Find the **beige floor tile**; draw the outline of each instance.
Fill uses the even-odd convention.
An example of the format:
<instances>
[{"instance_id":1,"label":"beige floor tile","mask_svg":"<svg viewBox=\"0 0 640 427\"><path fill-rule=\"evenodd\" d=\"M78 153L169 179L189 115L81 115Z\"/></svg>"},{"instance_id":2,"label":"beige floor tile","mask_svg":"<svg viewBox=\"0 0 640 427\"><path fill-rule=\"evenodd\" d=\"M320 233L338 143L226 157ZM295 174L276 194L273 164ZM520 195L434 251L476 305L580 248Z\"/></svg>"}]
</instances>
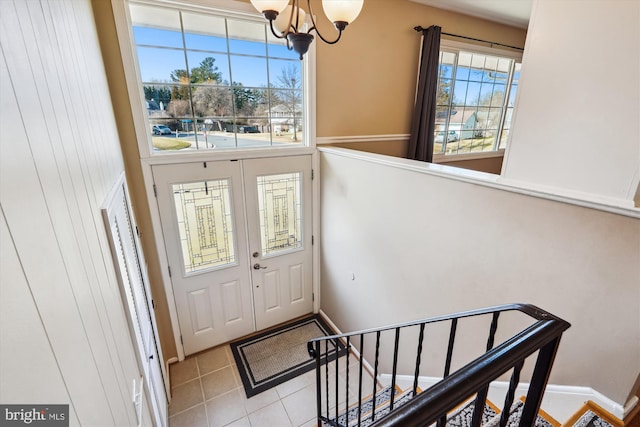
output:
<instances>
[{"instance_id":1,"label":"beige floor tile","mask_svg":"<svg viewBox=\"0 0 640 427\"><path fill-rule=\"evenodd\" d=\"M237 389L217 397L206 402L206 408L210 427L221 427L247 416L247 412L245 408L245 402L246 398L240 389Z\"/></svg>"},{"instance_id":2,"label":"beige floor tile","mask_svg":"<svg viewBox=\"0 0 640 427\"><path fill-rule=\"evenodd\" d=\"M248 418L249 417L244 417L232 423L227 425L226 427L252 427Z\"/></svg>"},{"instance_id":3,"label":"beige floor tile","mask_svg":"<svg viewBox=\"0 0 640 427\"><path fill-rule=\"evenodd\" d=\"M200 403L204 403L202 388L200 379L196 379L178 386L172 389L172 398L169 407L169 415L174 415Z\"/></svg>"},{"instance_id":4,"label":"beige floor tile","mask_svg":"<svg viewBox=\"0 0 640 427\"><path fill-rule=\"evenodd\" d=\"M294 426L298 426L316 417L316 394L315 385L308 385L302 389L293 393L282 399L282 403L290 419Z\"/></svg>"},{"instance_id":5,"label":"beige floor tile","mask_svg":"<svg viewBox=\"0 0 640 427\"><path fill-rule=\"evenodd\" d=\"M303 374L277 386L276 385L276 389L281 399L282 398L302 389L311 383L312 379L309 375ZM315 382L315 377L313 379Z\"/></svg>"},{"instance_id":6,"label":"beige floor tile","mask_svg":"<svg viewBox=\"0 0 640 427\"><path fill-rule=\"evenodd\" d=\"M196 357L201 376L230 365L231 361L228 356L227 345L223 346L219 346L200 354Z\"/></svg>"},{"instance_id":7,"label":"beige floor tile","mask_svg":"<svg viewBox=\"0 0 640 427\"><path fill-rule=\"evenodd\" d=\"M239 384L236 378L235 367L228 366L203 376L201 378L203 386L205 400L208 400L231 391L238 388Z\"/></svg>"},{"instance_id":8,"label":"beige floor tile","mask_svg":"<svg viewBox=\"0 0 640 427\"><path fill-rule=\"evenodd\" d=\"M315 427L320 424L317 423L317 420L314 416L314 418L304 423L297 427Z\"/></svg>"},{"instance_id":9,"label":"beige floor tile","mask_svg":"<svg viewBox=\"0 0 640 427\"><path fill-rule=\"evenodd\" d=\"M279 400L279 396L274 387L256 395L248 399L245 398L244 404L246 409L249 414L263 408L276 401ZM240 387L240 391L244 396L244 391Z\"/></svg>"},{"instance_id":10,"label":"beige floor tile","mask_svg":"<svg viewBox=\"0 0 640 427\"><path fill-rule=\"evenodd\" d=\"M283 406L279 400L267 406L248 415L252 426L287 427L293 427Z\"/></svg>"},{"instance_id":11,"label":"beige floor tile","mask_svg":"<svg viewBox=\"0 0 640 427\"><path fill-rule=\"evenodd\" d=\"M208 427L207 421L207 417L204 405L199 405L191 409L169 418L169 427Z\"/></svg>"},{"instance_id":12,"label":"beige floor tile","mask_svg":"<svg viewBox=\"0 0 640 427\"><path fill-rule=\"evenodd\" d=\"M170 370L171 387L172 389L179 385L183 384L198 377L199 376L197 364L195 358L188 358L181 362L171 364L169 368Z\"/></svg>"}]
</instances>

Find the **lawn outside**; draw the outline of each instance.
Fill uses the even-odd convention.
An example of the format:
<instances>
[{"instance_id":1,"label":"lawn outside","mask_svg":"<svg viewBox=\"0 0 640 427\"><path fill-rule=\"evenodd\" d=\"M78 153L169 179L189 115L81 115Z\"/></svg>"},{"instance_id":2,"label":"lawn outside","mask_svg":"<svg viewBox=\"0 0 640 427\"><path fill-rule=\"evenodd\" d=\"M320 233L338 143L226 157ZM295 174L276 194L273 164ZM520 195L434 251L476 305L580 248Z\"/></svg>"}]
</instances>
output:
<instances>
[{"instance_id":1,"label":"lawn outside","mask_svg":"<svg viewBox=\"0 0 640 427\"><path fill-rule=\"evenodd\" d=\"M443 154L456 154L488 151L492 151L494 145L495 139L494 135L489 137L475 138L471 138L455 141L448 142L446 145L446 152ZM442 153L442 143L436 143L434 146L434 153Z\"/></svg>"}]
</instances>

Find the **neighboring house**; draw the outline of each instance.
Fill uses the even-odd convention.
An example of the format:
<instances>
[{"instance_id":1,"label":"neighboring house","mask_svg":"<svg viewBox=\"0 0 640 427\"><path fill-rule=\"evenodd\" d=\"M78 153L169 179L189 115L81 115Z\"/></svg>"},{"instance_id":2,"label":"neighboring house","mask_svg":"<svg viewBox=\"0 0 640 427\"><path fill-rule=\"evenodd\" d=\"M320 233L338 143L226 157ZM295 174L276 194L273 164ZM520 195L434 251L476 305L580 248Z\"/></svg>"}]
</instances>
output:
<instances>
[{"instance_id":1,"label":"neighboring house","mask_svg":"<svg viewBox=\"0 0 640 427\"><path fill-rule=\"evenodd\" d=\"M295 125L296 131L300 131L302 128L302 120L303 120L300 106L296 104L295 117L292 116L292 107L283 104L279 104L265 111L267 118L265 121L264 132L272 132L277 135L286 133L293 132Z\"/></svg>"},{"instance_id":2,"label":"neighboring house","mask_svg":"<svg viewBox=\"0 0 640 427\"><path fill-rule=\"evenodd\" d=\"M518 115L504 175L483 181L442 166L420 165L400 159L397 164L375 155L319 151L320 208L321 310L346 331L504 302L532 302L573 323L562 341L550 382L558 385L591 388L609 399L612 408L622 414L626 404L633 408L640 377L640 286L640 210L633 204L638 198L638 101L635 91L639 85L638 2L538 2L534 8L538 26L531 25L531 61L522 82ZM0 3L1 87L0 223L2 266L0 270L0 403L70 403L70 425L150 425L151 413L140 393L140 369L100 209L119 176L126 171L147 260L164 358L177 359L160 267L147 197L153 192L141 178L151 170L140 162L129 96L124 80L113 14L124 9L121 1L81 0ZM480 35L515 32L501 25L493 33L486 21L407 2L396 8L398 0L378 0L377 7L364 12L402 27L385 26L385 43L377 43L380 27L355 23L344 35L361 44L357 57L345 46L318 48L317 134L328 138L355 135L369 143L393 145L408 130L407 107L412 103L418 41L407 16L419 14L420 24L446 24L460 32L477 28ZM463 133L482 124L482 116L457 120ZM595 43L601 63L610 67L592 66ZM405 69L395 59L411 49ZM399 110L404 121L387 119L391 110Z\"/></svg>"},{"instance_id":3,"label":"neighboring house","mask_svg":"<svg viewBox=\"0 0 640 427\"><path fill-rule=\"evenodd\" d=\"M462 108L457 110L453 109L448 119L448 127L449 131L455 131L460 139L467 139L477 137L481 137L485 134L486 130L495 130L498 124L499 117L495 117L485 111L478 111ZM447 123L447 119L446 114L439 114L436 118L436 131L443 130Z\"/></svg>"}]
</instances>

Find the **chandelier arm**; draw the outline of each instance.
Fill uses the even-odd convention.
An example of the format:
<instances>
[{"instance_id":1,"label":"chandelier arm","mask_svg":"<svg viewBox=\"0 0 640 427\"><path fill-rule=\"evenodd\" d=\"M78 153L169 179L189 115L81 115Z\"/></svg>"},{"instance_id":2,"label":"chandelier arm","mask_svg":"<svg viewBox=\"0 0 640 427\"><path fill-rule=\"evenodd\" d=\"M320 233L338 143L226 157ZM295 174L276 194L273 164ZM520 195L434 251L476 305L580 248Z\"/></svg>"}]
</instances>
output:
<instances>
[{"instance_id":1,"label":"chandelier arm","mask_svg":"<svg viewBox=\"0 0 640 427\"><path fill-rule=\"evenodd\" d=\"M281 39L286 39L287 36L290 31L286 31L286 32L282 34L278 34L275 29L273 24L273 20L269 20L270 28L272 33L276 38Z\"/></svg>"},{"instance_id":2,"label":"chandelier arm","mask_svg":"<svg viewBox=\"0 0 640 427\"><path fill-rule=\"evenodd\" d=\"M305 24L299 22L300 15L298 12L300 8L299 0L294 0L293 2L293 6L291 12L288 29L291 29L293 24L294 14L295 16L295 26L293 26L294 31L292 32L299 32L300 24Z\"/></svg>"},{"instance_id":3,"label":"chandelier arm","mask_svg":"<svg viewBox=\"0 0 640 427\"><path fill-rule=\"evenodd\" d=\"M313 30L314 30L318 37L325 43L330 45L335 44L341 39L342 34L342 30L338 30L339 32L336 39L332 41L330 41L324 38L317 28L314 26L307 32L309 33Z\"/></svg>"},{"instance_id":4,"label":"chandelier arm","mask_svg":"<svg viewBox=\"0 0 640 427\"><path fill-rule=\"evenodd\" d=\"M346 27L346 23L340 23L344 25L342 29L338 28L338 35L336 39L332 41L330 41L323 37L318 28L314 18L314 15L311 4L311 0L307 0L307 3L312 24L312 27L306 32L309 34L313 31L315 31L317 35L324 43L329 44L336 44L340 40L344 27ZM298 1L300 0L295 0Z\"/></svg>"}]
</instances>

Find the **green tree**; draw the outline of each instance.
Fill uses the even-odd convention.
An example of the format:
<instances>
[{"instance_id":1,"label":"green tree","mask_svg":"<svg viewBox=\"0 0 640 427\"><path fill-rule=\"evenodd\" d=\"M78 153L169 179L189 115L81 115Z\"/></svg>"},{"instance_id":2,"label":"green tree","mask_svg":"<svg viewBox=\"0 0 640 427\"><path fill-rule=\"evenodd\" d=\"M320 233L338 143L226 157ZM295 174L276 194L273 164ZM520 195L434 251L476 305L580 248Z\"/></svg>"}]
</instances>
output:
<instances>
[{"instance_id":1,"label":"green tree","mask_svg":"<svg viewBox=\"0 0 640 427\"><path fill-rule=\"evenodd\" d=\"M218 71L218 67L215 64L215 58L211 57L206 57L199 65L198 67L192 68L191 73L191 82L192 84L208 82L218 82L222 79L222 74Z\"/></svg>"},{"instance_id":2,"label":"green tree","mask_svg":"<svg viewBox=\"0 0 640 427\"><path fill-rule=\"evenodd\" d=\"M154 100L159 103L162 102L164 106L168 105L171 99L171 91L165 86L156 86L150 85L152 86L144 86L143 88L145 96L145 99L150 100Z\"/></svg>"},{"instance_id":3,"label":"green tree","mask_svg":"<svg viewBox=\"0 0 640 427\"><path fill-rule=\"evenodd\" d=\"M173 86L171 92L171 100L189 100L189 77L187 71L183 69L176 69L170 73L170 78L172 81L181 84L178 86Z\"/></svg>"},{"instance_id":4,"label":"green tree","mask_svg":"<svg viewBox=\"0 0 640 427\"><path fill-rule=\"evenodd\" d=\"M232 87L234 103L237 115L242 116L252 116L257 108L262 95L259 90L244 88L242 84L243 83L233 82Z\"/></svg>"},{"instance_id":5,"label":"green tree","mask_svg":"<svg viewBox=\"0 0 640 427\"><path fill-rule=\"evenodd\" d=\"M171 99L189 100L189 84L213 83L221 81L222 75L215 64L215 58L211 57L205 57L197 67L192 68L189 74L186 69L175 69L170 74L171 81L181 84L178 86L173 86L171 93ZM197 89L191 89L195 91Z\"/></svg>"}]
</instances>

